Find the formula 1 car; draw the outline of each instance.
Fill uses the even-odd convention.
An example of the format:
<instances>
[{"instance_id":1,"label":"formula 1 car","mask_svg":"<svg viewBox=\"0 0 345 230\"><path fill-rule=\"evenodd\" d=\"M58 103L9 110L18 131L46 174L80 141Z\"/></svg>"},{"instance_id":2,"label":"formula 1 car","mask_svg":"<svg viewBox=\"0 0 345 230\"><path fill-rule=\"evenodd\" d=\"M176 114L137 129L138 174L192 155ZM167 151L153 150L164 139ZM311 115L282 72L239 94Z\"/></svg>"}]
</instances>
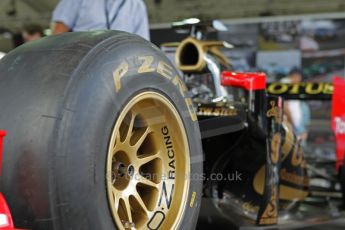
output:
<instances>
[{"instance_id":1,"label":"formula 1 car","mask_svg":"<svg viewBox=\"0 0 345 230\"><path fill-rule=\"evenodd\" d=\"M209 200L217 215L231 220L241 226L268 226L281 224L281 220L294 220L299 215L291 215L308 196L307 164L291 126L283 120L283 98L266 94L265 74L231 72L231 65L218 48L231 45L222 42L202 40L202 32L210 28L215 29L218 25L180 23L177 28L191 30L193 36L180 43L177 50L177 70L159 49L141 38L123 32L111 31L80 32L48 37L22 46L9 53L0 62L0 127L8 132L4 148L4 162L1 189L8 200L16 227L33 229L192 229L196 226L203 193L205 200Z\"/></svg>"},{"instance_id":2,"label":"formula 1 car","mask_svg":"<svg viewBox=\"0 0 345 230\"><path fill-rule=\"evenodd\" d=\"M331 100L335 86L339 84L313 82L296 84L289 84L278 82L266 84L264 74L242 73L231 73L231 62L222 54L222 49L232 48L231 44L217 41L206 41L203 35L209 30L216 30L218 23L205 23L191 24L186 21L173 24L176 31L191 31L191 36L179 43L162 44L162 49L171 53L176 53L176 65L183 73L184 80L196 105L205 156L204 171L205 175L204 192L201 219L213 223L223 223L225 230L230 222L239 227L265 226L272 225L293 227L310 225L341 216L338 206L344 202L344 184L345 180L343 167L344 159L344 149L339 132L334 128L337 138L337 162L316 160L306 157L300 144L301 140L294 135L293 127L284 117L282 109L284 103L282 99L291 100ZM341 99L345 95L333 94L333 109L345 107ZM338 109L338 117L331 120L343 118L344 110ZM343 92L342 88L338 88L338 92Z\"/></svg>"}]
</instances>

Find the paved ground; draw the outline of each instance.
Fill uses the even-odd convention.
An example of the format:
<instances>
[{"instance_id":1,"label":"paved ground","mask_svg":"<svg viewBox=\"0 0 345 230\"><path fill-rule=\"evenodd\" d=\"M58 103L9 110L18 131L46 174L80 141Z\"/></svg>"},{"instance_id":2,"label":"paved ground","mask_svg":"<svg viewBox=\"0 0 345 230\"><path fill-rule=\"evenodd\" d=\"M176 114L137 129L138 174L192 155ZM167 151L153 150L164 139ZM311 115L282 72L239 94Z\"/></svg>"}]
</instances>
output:
<instances>
[{"instance_id":1,"label":"paved ground","mask_svg":"<svg viewBox=\"0 0 345 230\"><path fill-rule=\"evenodd\" d=\"M329 223L315 226L298 228L296 229L305 230L344 230L345 228L345 219L340 220L334 221L333 221ZM224 230L234 230L237 229L228 225L214 224L208 224L204 222L203 222L198 225L197 230L207 230L211 229ZM281 229L287 229L285 227Z\"/></svg>"},{"instance_id":2,"label":"paved ground","mask_svg":"<svg viewBox=\"0 0 345 230\"><path fill-rule=\"evenodd\" d=\"M341 220L335 221L330 223L317 226L310 227L306 228L301 228L304 230L341 230L345 229L345 219L343 219Z\"/></svg>"},{"instance_id":3,"label":"paved ground","mask_svg":"<svg viewBox=\"0 0 345 230\"><path fill-rule=\"evenodd\" d=\"M330 219L326 216L320 214L325 212L324 208L319 208L305 204L300 209L307 211L304 213L300 211L298 212L299 216L304 216L300 218L301 224L294 222L287 223L280 227L279 228L275 227L267 228L270 230L275 230L280 229L284 230L289 229L315 230L345 230L345 212L341 212L342 219L337 219L326 221L321 222L321 220ZM208 230L212 229L217 230L234 230L239 228L234 227L230 222L222 217L212 203L211 199L204 199L202 204L202 208L199 217L199 221L197 226L197 230ZM250 227L245 228L241 228L241 230L254 230L263 229L265 228ZM308 217L308 214L312 214L310 213L314 214ZM320 225L319 223L324 223ZM319 215L315 215L319 213ZM305 221L308 220L308 222Z\"/></svg>"}]
</instances>

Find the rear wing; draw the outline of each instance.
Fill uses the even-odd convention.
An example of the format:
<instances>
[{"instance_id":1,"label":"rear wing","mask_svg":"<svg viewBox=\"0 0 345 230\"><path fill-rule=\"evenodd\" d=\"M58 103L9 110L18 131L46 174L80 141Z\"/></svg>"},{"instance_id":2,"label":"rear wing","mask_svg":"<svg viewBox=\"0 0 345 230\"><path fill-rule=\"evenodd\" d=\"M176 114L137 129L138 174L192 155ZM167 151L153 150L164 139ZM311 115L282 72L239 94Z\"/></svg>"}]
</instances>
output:
<instances>
[{"instance_id":1,"label":"rear wing","mask_svg":"<svg viewBox=\"0 0 345 230\"><path fill-rule=\"evenodd\" d=\"M287 100L319 100L323 101L327 100L332 102L332 114L330 123L335 136L336 142L336 168L338 171L343 166L345 158L345 82L344 78L339 77L335 77L332 83L324 82L304 82L296 84L290 84L278 82L271 83L267 84L266 89L268 94L273 95L280 96Z\"/></svg>"},{"instance_id":2,"label":"rear wing","mask_svg":"<svg viewBox=\"0 0 345 230\"><path fill-rule=\"evenodd\" d=\"M256 73L244 73L222 72L222 85L227 86L232 86L241 88L255 92L256 89L261 89L259 92L265 89L268 95L284 98L286 100L315 100L332 101L332 115L330 123L336 139L336 169L339 170L344 165L345 157L345 79L340 77L335 77L332 83L326 82L303 82L296 84L283 83L281 82L276 82L265 84L265 78L264 74ZM251 93L252 96L256 94Z\"/></svg>"},{"instance_id":3,"label":"rear wing","mask_svg":"<svg viewBox=\"0 0 345 230\"><path fill-rule=\"evenodd\" d=\"M273 95L282 97L286 100L292 100L290 99L297 100L332 100L332 96L334 88L333 83L323 82L302 82L297 84L293 84L277 82L267 84L266 90L267 88L267 93Z\"/></svg>"}]
</instances>

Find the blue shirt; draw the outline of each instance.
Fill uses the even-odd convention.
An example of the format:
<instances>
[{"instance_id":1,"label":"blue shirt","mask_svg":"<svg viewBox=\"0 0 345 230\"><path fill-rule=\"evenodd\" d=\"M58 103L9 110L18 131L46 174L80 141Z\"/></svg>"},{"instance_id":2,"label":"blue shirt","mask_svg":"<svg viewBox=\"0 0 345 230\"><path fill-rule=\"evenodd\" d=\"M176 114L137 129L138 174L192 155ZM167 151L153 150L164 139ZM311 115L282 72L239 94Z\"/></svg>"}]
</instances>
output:
<instances>
[{"instance_id":1,"label":"blue shirt","mask_svg":"<svg viewBox=\"0 0 345 230\"><path fill-rule=\"evenodd\" d=\"M144 4L143 0L61 0L54 11L52 20L55 22L62 22L73 31L86 31L104 29L120 30L137 34L149 40L149 29L148 18L145 4ZM110 24L110 28L106 27Z\"/></svg>"}]
</instances>

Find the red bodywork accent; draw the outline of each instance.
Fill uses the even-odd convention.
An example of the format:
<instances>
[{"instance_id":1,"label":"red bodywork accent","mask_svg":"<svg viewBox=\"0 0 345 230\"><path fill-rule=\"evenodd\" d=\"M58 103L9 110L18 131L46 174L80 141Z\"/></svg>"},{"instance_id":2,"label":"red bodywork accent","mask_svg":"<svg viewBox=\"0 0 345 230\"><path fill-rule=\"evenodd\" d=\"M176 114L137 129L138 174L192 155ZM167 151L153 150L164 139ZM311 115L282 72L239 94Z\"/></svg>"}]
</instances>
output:
<instances>
[{"instance_id":1,"label":"red bodywork accent","mask_svg":"<svg viewBox=\"0 0 345 230\"><path fill-rule=\"evenodd\" d=\"M9 208L3 195L0 192L0 230L15 230L11 214ZM2 152L3 138L5 137L6 133L5 131L0 130L0 170L1 170L2 162Z\"/></svg>"},{"instance_id":2,"label":"red bodywork accent","mask_svg":"<svg viewBox=\"0 0 345 230\"><path fill-rule=\"evenodd\" d=\"M8 219L4 222L6 222L6 224L1 224L2 221L0 221L0 229L3 229L10 230L14 229L14 227L11 214L5 199L3 195L0 192L0 219L4 219L2 218Z\"/></svg>"},{"instance_id":3,"label":"red bodywork accent","mask_svg":"<svg viewBox=\"0 0 345 230\"><path fill-rule=\"evenodd\" d=\"M239 87L245 89L249 91L256 90L265 90L266 88L266 74L264 73L239 73L227 71L223 71L225 72L222 72L221 80L221 84L224 86L228 86Z\"/></svg>"},{"instance_id":4,"label":"red bodywork accent","mask_svg":"<svg viewBox=\"0 0 345 230\"><path fill-rule=\"evenodd\" d=\"M335 134L336 140L336 154L337 160L336 165L337 171L342 166L344 162L345 152L345 81L343 78L339 77L335 77L333 81L334 91L333 90L332 103L332 111L331 126Z\"/></svg>"}]
</instances>

